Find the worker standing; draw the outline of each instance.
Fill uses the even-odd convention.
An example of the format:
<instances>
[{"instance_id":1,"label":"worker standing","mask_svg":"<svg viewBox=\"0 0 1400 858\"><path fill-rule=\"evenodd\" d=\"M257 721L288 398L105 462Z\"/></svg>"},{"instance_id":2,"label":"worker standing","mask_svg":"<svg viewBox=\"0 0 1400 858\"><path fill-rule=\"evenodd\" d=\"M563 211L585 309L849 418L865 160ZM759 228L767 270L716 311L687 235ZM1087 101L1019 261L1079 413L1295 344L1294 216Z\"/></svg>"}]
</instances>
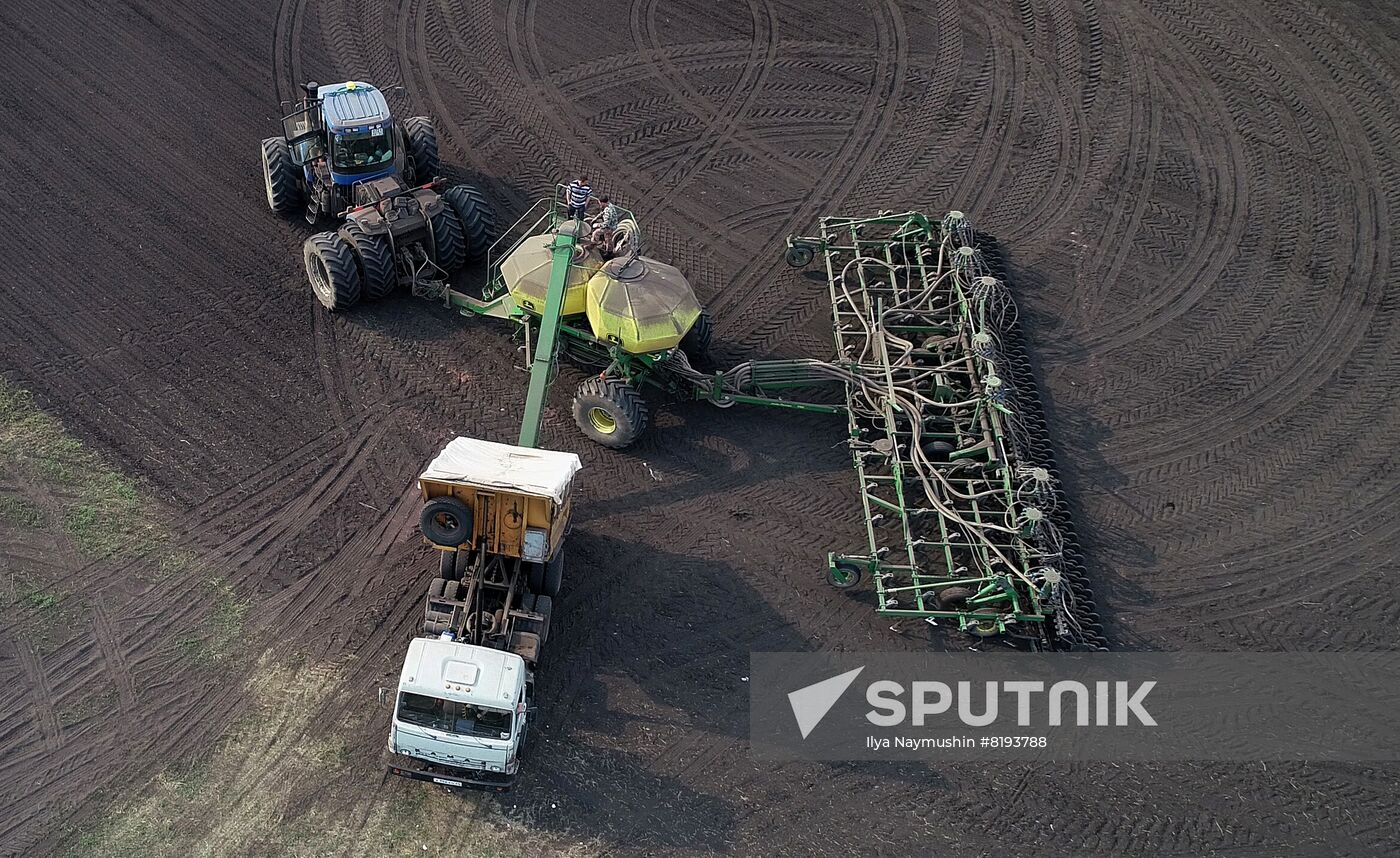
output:
<instances>
[{"instance_id":1,"label":"worker standing","mask_svg":"<svg viewBox=\"0 0 1400 858\"><path fill-rule=\"evenodd\" d=\"M592 190L585 176L580 176L567 186L567 217L581 220L585 216L588 204L592 198Z\"/></svg>"}]
</instances>

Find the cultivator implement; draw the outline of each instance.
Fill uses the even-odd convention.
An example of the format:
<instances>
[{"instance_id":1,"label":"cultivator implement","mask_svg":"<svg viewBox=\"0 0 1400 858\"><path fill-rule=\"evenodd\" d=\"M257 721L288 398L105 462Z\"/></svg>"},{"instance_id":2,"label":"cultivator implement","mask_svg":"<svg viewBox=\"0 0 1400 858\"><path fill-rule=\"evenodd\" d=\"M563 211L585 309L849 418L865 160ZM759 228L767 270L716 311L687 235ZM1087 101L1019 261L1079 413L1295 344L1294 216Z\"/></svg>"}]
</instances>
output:
<instances>
[{"instance_id":1,"label":"cultivator implement","mask_svg":"<svg viewBox=\"0 0 1400 858\"><path fill-rule=\"evenodd\" d=\"M868 546L866 553L829 556L828 580L837 587L851 587L867 574L872 576L880 614L951 625L977 636L1011 635L1042 649L1097 649L1106 646L1056 475L1013 303L982 242L961 213L951 212L938 223L916 213L861 218L823 217L819 236L789 239L788 262L799 267L822 255L830 286L838 360L834 363L800 362L807 377L839 378L845 385L850 448L859 480Z\"/></svg>"}]
</instances>

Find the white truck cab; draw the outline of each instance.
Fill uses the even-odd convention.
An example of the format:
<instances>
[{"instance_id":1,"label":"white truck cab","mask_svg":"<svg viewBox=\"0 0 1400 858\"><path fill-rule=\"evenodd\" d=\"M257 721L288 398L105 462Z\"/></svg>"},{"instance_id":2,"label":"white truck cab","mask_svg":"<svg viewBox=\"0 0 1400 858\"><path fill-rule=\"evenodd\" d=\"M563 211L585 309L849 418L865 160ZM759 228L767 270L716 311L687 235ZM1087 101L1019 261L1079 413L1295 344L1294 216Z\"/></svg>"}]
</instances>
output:
<instances>
[{"instance_id":1,"label":"white truck cab","mask_svg":"<svg viewBox=\"0 0 1400 858\"><path fill-rule=\"evenodd\" d=\"M439 638L417 638L411 641L403 666L394 703L388 750L398 757L390 766L391 773L452 787L481 787L505 790L513 785L518 767L518 754L527 729L530 677L525 661L516 653L456 642L448 633Z\"/></svg>"}]
</instances>

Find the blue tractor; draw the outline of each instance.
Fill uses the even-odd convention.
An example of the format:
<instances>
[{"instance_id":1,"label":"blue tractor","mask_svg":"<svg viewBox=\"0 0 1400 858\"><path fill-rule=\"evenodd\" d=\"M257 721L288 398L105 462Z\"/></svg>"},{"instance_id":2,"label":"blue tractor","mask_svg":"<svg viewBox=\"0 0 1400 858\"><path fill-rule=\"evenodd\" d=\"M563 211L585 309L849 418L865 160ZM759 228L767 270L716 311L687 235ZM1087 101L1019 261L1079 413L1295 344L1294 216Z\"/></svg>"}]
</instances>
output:
<instances>
[{"instance_id":1,"label":"blue tractor","mask_svg":"<svg viewBox=\"0 0 1400 858\"><path fill-rule=\"evenodd\" d=\"M304 98L283 120L283 135L262 140L261 153L268 206L275 212L288 215L301 210L310 225L333 222L335 229L313 235L304 243L304 260L315 296L332 312L347 309L362 299L384 297L401 285L418 286L430 281L443 281L463 265L484 255L495 235L495 215L480 190L464 183L448 188L438 175L440 167L437 140L431 120L422 116L396 122L382 92L368 83L350 81L333 85L304 84Z\"/></svg>"}]
</instances>

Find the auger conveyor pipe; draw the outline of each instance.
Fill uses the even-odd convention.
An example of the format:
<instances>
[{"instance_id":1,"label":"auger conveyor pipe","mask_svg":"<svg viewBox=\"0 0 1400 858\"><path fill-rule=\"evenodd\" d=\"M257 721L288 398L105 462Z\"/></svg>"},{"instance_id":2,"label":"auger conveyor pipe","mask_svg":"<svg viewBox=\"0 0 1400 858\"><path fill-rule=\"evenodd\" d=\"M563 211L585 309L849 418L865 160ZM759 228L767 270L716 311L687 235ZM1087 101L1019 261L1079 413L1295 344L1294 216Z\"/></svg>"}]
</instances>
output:
<instances>
[{"instance_id":1,"label":"auger conveyor pipe","mask_svg":"<svg viewBox=\"0 0 1400 858\"><path fill-rule=\"evenodd\" d=\"M867 571L873 577L881 614L952 625L978 636L1011 635L1042 649L1104 649L1106 644L1051 451L1051 444L1013 305L989 241L979 238L962 214L954 211L939 221L915 212L862 218L823 217L818 237L789 239L789 245L822 252L830 289L838 362L806 367L804 372L844 381L851 451L860 486L868 543L866 553L832 555L829 580L847 587Z\"/></svg>"}]
</instances>

